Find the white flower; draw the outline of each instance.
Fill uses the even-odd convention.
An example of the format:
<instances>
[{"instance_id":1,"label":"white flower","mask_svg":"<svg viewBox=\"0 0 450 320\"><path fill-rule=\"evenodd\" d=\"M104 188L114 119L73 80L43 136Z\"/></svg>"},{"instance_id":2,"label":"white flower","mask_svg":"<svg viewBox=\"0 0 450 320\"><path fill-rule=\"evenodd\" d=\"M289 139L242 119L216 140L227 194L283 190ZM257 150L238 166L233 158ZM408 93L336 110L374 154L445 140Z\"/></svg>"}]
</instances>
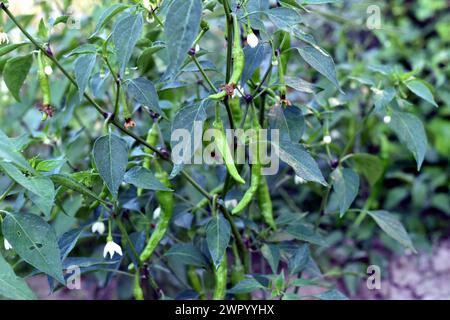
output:
<instances>
[{"instance_id":1,"label":"white flower","mask_svg":"<svg viewBox=\"0 0 450 320\"><path fill-rule=\"evenodd\" d=\"M6 251L7 249L7 251L12 249L12 246L11 245L5 237L4 240L4 246Z\"/></svg>"},{"instance_id":2,"label":"white flower","mask_svg":"<svg viewBox=\"0 0 450 320\"><path fill-rule=\"evenodd\" d=\"M337 139L340 138L341 135L339 131L337 130L332 130L331 132L331 136L333 139Z\"/></svg>"},{"instance_id":3,"label":"white flower","mask_svg":"<svg viewBox=\"0 0 450 320\"><path fill-rule=\"evenodd\" d=\"M111 260L116 252L118 254L121 256L123 255L121 246L112 241L108 241L104 248L104 250L103 255L105 259L106 257L109 252L110 258Z\"/></svg>"},{"instance_id":4,"label":"white flower","mask_svg":"<svg viewBox=\"0 0 450 320\"><path fill-rule=\"evenodd\" d=\"M104 222L98 221L93 224L91 229L92 233L96 233L96 232L101 235L103 235L106 229Z\"/></svg>"},{"instance_id":5,"label":"white flower","mask_svg":"<svg viewBox=\"0 0 450 320\"><path fill-rule=\"evenodd\" d=\"M329 135L327 135L323 137L323 143L329 145L327 144L331 144L332 140L332 137Z\"/></svg>"},{"instance_id":6,"label":"white flower","mask_svg":"<svg viewBox=\"0 0 450 320\"><path fill-rule=\"evenodd\" d=\"M242 95L243 89L241 85L238 85L236 89L234 90L232 98L235 98L236 96L240 98L242 98Z\"/></svg>"},{"instance_id":7,"label":"white flower","mask_svg":"<svg viewBox=\"0 0 450 320\"><path fill-rule=\"evenodd\" d=\"M231 209L235 208L238 204L238 203L237 199L233 199L229 200L226 200L225 202L225 206L227 209Z\"/></svg>"},{"instance_id":8,"label":"white flower","mask_svg":"<svg viewBox=\"0 0 450 320\"><path fill-rule=\"evenodd\" d=\"M391 116L388 115L383 118L383 122L386 124L389 124L390 123L392 119Z\"/></svg>"},{"instance_id":9,"label":"white flower","mask_svg":"<svg viewBox=\"0 0 450 320\"><path fill-rule=\"evenodd\" d=\"M143 3L142 4L144 7L145 8L149 11L153 11L154 9L154 5L149 1L151 0L143 0Z\"/></svg>"},{"instance_id":10,"label":"white flower","mask_svg":"<svg viewBox=\"0 0 450 320\"><path fill-rule=\"evenodd\" d=\"M247 42L251 48L255 48L259 43L259 40L257 36L252 32L253 33L248 34L247 38Z\"/></svg>"},{"instance_id":11,"label":"white flower","mask_svg":"<svg viewBox=\"0 0 450 320\"><path fill-rule=\"evenodd\" d=\"M159 218L161 213L161 209L162 208L158 207L154 210L153 215L153 219L155 220Z\"/></svg>"},{"instance_id":12,"label":"white flower","mask_svg":"<svg viewBox=\"0 0 450 320\"><path fill-rule=\"evenodd\" d=\"M302 184L305 184L307 181L300 177L296 175L295 174L294 181L296 185Z\"/></svg>"},{"instance_id":13,"label":"white flower","mask_svg":"<svg viewBox=\"0 0 450 320\"><path fill-rule=\"evenodd\" d=\"M49 76L52 75L53 71L52 67L50 66L46 66L44 69L45 74Z\"/></svg>"},{"instance_id":14,"label":"white flower","mask_svg":"<svg viewBox=\"0 0 450 320\"><path fill-rule=\"evenodd\" d=\"M195 48L195 54L196 54L200 51L200 47L199 44L196 44L194 50Z\"/></svg>"},{"instance_id":15,"label":"white flower","mask_svg":"<svg viewBox=\"0 0 450 320\"><path fill-rule=\"evenodd\" d=\"M272 66L278 66L278 61L276 58L272 60Z\"/></svg>"},{"instance_id":16,"label":"white flower","mask_svg":"<svg viewBox=\"0 0 450 320\"><path fill-rule=\"evenodd\" d=\"M9 39L8 35L4 32L0 32L0 45L3 44L9 44Z\"/></svg>"}]
</instances>

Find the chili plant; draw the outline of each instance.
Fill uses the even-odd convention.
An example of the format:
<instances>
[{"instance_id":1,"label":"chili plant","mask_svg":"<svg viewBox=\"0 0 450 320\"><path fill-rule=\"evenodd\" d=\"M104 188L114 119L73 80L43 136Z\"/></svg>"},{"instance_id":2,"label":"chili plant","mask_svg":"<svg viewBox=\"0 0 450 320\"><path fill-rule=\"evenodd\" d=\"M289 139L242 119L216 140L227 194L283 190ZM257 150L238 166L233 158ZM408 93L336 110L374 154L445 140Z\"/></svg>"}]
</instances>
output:
<instances>
[{"instance_id":1,"label":"chili plant","mask_svg":"<svg viewBox=\"0 0 450 320\"><path fill-rule=\"evenodd\" d=\"M0 131L1 233L4 246L0 256L0 296L13 299L37 298L24 279L44 274L52 291L74 287L75 276L81 276L80 287L87 281L95 281L104 287L116 280L120 297L140 299L239 299L262 298L303 299L346 299L335 278L345 274L333 274L332 265L323 261L323 253L348 239L370 243L383 231L388 245L416 253L416 249L402 222L403 216L380 206L380 198L395 161L416 162L412 171L420 170L426 160L427 137L418 108L412 107L419 99L436 109L433 88L418 71L375 56L369 57L344 40L336 51L325 38L329 25L317 23L317 16L334 23L341 20L327 9L351 6L337 1L290 0L276 1L242 0L151 0L110 2L92 1L95 10L75 24L70 1L62 1L56 13L46 1L40 5L41 19L17 14L6 1L1 1L0 70L4 84L2 117L8 130ZM304 293L300 289L313 286L321 289L318 294ZM9 41L8 33L19 32L23 41ZM328 50L338 55L338 67ZM335 237L337 231L344 232L342 241ZM368 40L376 39L369 29ZM361 232L368 229L372 238Z\"/></svg>"}]
</instances>

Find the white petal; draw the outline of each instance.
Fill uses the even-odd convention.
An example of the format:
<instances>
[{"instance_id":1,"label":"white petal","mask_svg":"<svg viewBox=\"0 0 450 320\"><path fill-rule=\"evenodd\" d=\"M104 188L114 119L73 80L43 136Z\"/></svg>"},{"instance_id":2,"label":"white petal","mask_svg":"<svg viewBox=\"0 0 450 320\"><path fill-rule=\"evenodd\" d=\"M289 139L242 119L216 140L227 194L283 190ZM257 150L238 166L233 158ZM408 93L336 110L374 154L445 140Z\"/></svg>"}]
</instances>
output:
<instances>
[{"instance_id":1,"label":"white petal","mask_svg":"<svg viewBox=\"0 0 450 320\"><path fill-rule=\"evenodd\" d=\"M235 208L238 204L238 203L237 199L232 199L230 200L226 200L225 203L226 208L231 209Z\"/></svg>"},{"instance_id":2,"label":"white petal","mask_svg":"<svg viewBox=\"0 0 450 320\"><path fill-rule=\"evenodd\" d=\"M294 178L294 181L296 185L301 184L307 183L305 182L307 181L302 178L296 175Z\"/></svg>"},{"instance_id":3,"label":"white petal","mask_svg":"<svg viewBox=\"0 0 450 320\"><path fill-rule=\"evenodd\" d=\"M158 207L154 210L153 215L153 219L155 220L159 218L161 213L161 209L162 208Z\"/></svg>"},{"instance_id":4,"label":"white petal","mask_svg":"<svg viewBox=\"0 0 450 320\"><path fill-rule=\"evenodd\" d=\"M50 66L46 66L44 69L45 74L49 76L52 75L53 71L52 67Z\"/></svg>"},{"instance_id":5,"label":"white petal","mask_svg":"<svg viewBox=\"0 0 450 320\"><path fill-rule=\"evenodd\" d=\"M99 233L97 234L103 235L106 229L104 222L98 221L93 224L91 229L92 233Z\"/></svg>"},{"instance_id":6,"label":"white petal","mask_svg":"<svg viewBox=\"0 0 450 320\"><path fill-rule=\"evenodd\" d=\"M250 33L247 37L247 42L251 48L255 48L259 43L259 39L258 38L254 33Z\"/></svg>"},{"instance_id":7,"label":"white petal","mask_svg":"<svg viewBox=\"0 0 450 320\"><path fill-rule=\"evenodd\" d=\"M106 257L109 252L110 258L111 260L116 252L118 254L121 256L123 255L122 250L122 249L119 245L112 241L110 241L105 245L104 251L104 255L105 259Z\"/></svg>"},{"instance_id":8,"label":"white petal","mask_svg":"<svg viewBox=\"0 0 450 320\"><path fill-rule=\"evenodd\" d=\"M4 240L4 246L6 251L7 249L7 251L12 249L12 246L11 245L5 237Z\"/></svg>"},{"instance_id":9,"label":"white petal","mask_svg":"<svg viewBox=\"0 0 450 320\"><path fill-rule=\"evenodd\" d=\"M198 53L200 51L200 47L197 43L195 46L195 53Z\"/></svg>"},{"instance_id":10,"label":"white petal","mask_svg":"<svg viewBox=\"0 0 450 320\"><path fill-rule=\"evenodd\" d=\"M274 66L278 66L278 60L277 59L273 59L272 61L272 65Z\"/></svg>"},{"instance_id":11,"label":"white petal","mask_svg":"<svg viewBox=\"0 0 450 320\"><path fill-rule=\"evenodd\" d=\"M323 142L325 144L331 144L332 140L332 137L328 135L326 135L325 137L324 135Z\"/></svg>"},{"instance_id":12,"label":"white petal","mask_svg":"<svg viewBox=\"0 0 450 320\"><path fill-rule=\"evenodd\" d=\"M383 119L383 121L385 124L389 124L390 123L392 119L391 116L385 116Z\"/></svg>"}]
</instances>

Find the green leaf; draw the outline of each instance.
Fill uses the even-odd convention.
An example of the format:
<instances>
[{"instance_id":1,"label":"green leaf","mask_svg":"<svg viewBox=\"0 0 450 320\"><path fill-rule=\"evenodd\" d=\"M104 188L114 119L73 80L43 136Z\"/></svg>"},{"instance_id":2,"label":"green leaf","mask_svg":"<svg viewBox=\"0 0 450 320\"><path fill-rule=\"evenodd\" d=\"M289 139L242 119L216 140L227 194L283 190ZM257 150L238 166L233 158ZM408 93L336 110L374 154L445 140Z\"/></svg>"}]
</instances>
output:
<instances>
[{"instance_id":1,"label":"green leaf","mask_svg":"<svg viewBox=\"0 0 450 320\"><path fill-rule=\"evenodd\" d=\"M16 276L11 266L6 262L4 258L0 255L0 296L10 299L17 300L34 300L36 297L27 284L24 279Z\"/></svg>"},{"instance_id":2,"label":"green leaf","mask_svg":"<svg viewBox=\"0 0 450 320\"><path fill-rule=\"evenodd\" d=\"M112 34L112 40L114 44L115 48L116 55L119 66L119 74L121 77L123 76L128 63L130 61L133 51L138 40L140 39L143 27L143 18L141 13L136 14L128 13L118 20L114 27Z\"/></svg>"},{"instance_id":3,"label":"green leaf","mask_svg":"<svg viewBox=\"0 0 450 320\"><path fill-rule=\"evenodd\" d=\"M348 300L348 297L347 297L337 289L333 289L313 296L321 300Z\"/></svg>"},{"instance_id":4,"label":"green leaf","mask_svg":"<svg viewBox=\"0 0 450 320\"><path fill-rule=\"evenodd\" d=\"M159 106L159 98L156 90L153 83L151 81L144 78L139 78L128 81L127 90L128 94L135 100L139 103L147 107L158 114L162 115L163 113Z\"/></svg>"},{"instance_id":5,"label":"green leaf","mask_svg":"<svg viewBox=\"0 0 450 320\"><path fill-rule=\"evenodd\" d=\"M165 256L175 263L179 263L185 265L207 268L208 264L206 258L200 250L194 246L190 244L178 244L171 247L168 252L165 253Z\"/></svg>"},{"instance_id":6,"label":"green leaf","mask_svg":"<svg viewBox=\"0 0 450 320\"><path fill-rule=\"evenodd\" d=\"M0 167L9 177L36 196L36 198L30 197L33 202L37 205L46 216L49 216L51 208L52 208L55 196L55 191L54 186L51 180L46 177L29 177L24 175L17 167L10 163L4 161L0 161Z\"/></svg>"},{"instance_id":7,"label":"green leaf","mask_svg":"<svg viewBox=\"0 0 450 320\"><path fill-rule=\"evenodd\" d=\"M11 162L18 166L22 169L26 170L30 172L34 172L33 168L29 164L28 162L19 151L16 150L16 146L12 140L0 129L0 160L6 160Z\"/></svg>"},{"instance_id":8,"label":"green leaf","mask_svg":"<svg viewBox=\"0 0 450 320\"><path fill-rule=\"evenodd\" d=\"M369 211L368 213L375 221L381 229L394 239L404 246L416 252L416 251L408 234L401 222L391 214L386 211Z\"/></svg>"},{"instance_id":9,"label":"green leaf","mask_svg":"<svg viewBox=\"0 0 450 320\"><path fill-rule=\"evenodd\" d=\"M44 41L47 41L49 37L49 31L45 23L43 18L42 17L39 23L38 29L38 33L37 34L40 39Z\"/></svg>"},{"instance_id":10,"label":"green leaf","mask_svg":"<svg viewBox=\"0 0 450 320\"><path fill-rule=\"evenodd\" d=\"M216 216L212 218L206 227L206 242L214 264L217 270L219 268L223 258L226 252L231 236L231 228L229 222L220 214L216 214Z\"/></svg>"},{"instance_id":11,"label":"green leaf","mask_svg":"<svg viewBox=\"0 0 450 320\"><path fill-rule=\"evenodd\" d=\"M50 178L53 182L62 186L66 188L74 191L78 193L96 200L104 204L107 204L107 202L99 197L93 192L85 186L76 180L71 177L67 175L60 174L56 174L51 176L50 177Z\"/></svg>"},{"instance_id":12,"label":"green leaf","mask_svg":"<svg viewBox=\"0 0 450 320\"><path fill-rule=\"evenodd\" d=\"M93 149L93 157L99 173L111 193L115 197L117 197L119 187L123 180L128 162L128 147L126 141L119 137L113 134L110 134L99 138L95 141Z\"/></svg>"},{"instance_id":13,"label":"green leaf","mask_svg":"<svg viewBox=\"0 0 450 320\"><path fill-rule=\"evenodd\" d=\"M328 244L324 238L323 237L323 236L316 232L311 226L300 223L297 223L289 225L286 231L288 233L294 237L299 240L304 241L321 246L327 246Z\"/></svg>"},{"instance_id":14,"label":"green leaf","mask_svg":"<svg viewBox=\"0 0 450 320\"><path fill-rule=\"evenodd\" d=\"M304 118L303 114L301 110L295 106L290 106L289 108L285 108L280 105L273 107L268 114L270 126L271 129L279 129L280 140L294 143L298 143L301 139L303 135L305 127Z\"/></svg>"},{"instance_id":15,"label":"green leaf","mask_svg":"<svg viewBox=\"0 0 450 320\"><path fill-rule=\"evenodd\" d=\"M372 187L380 179L383 173L383 164L381 160L376 156L369 154L361 153L354 155L350 158L353 162L355 170L364 176Z\"/></svg>"},{"instance_id":16,"label":"green leaf","mask_svg":"<svg viewBox=\"0 0 450 320\"><path fill-rule=\"evenodd\" d=\"M419 118L412 114L396 110L394 110L392 114L392 120L391 124L392 128L401 142L403 144L412 152L416 160L417 164L417 169L420 170L426 154L428 142L424 127L422 123Z\"/></svg>"},{"instance_id":17,"label":"green leaf","mask_svg":"<svg viewBox=\"0 0 450 320\"><path fill-rule=\"evenodd\" d=\"M310 258L310 253L308 245L305 244L300 246L294 253L292 257L288 260L288 265L289 273L292 275L302 272L307 266L309 262Z\"/></svg>"},{"instance_id":18,"label":"green leaf","mask_svg":"<svg viewBox=\"0 0 450 320\"><path fill-rule=\"evenodd\" d=\"M295 10L288 8L281 7L277 7L264 11L264 13L270 21L274 24L276 28L289 32L302 22L301 15Z\"/></svg>"},{"instance_id":19,"label":"green leaf","mask_svg":"<svg viewBox=\"0 0 450 320\"><path fill-rule=\"evenodd\" d=\"M23 85L28 74L31 68L33 61L33 54L22 56L12 58L7 61L3 73L4 81L6 85L15 99L19 102L21 101L20 96L20 90Z\"/></svg>"},{"instance_id":20,"label":"green leaf","mask_svg":"<svg viewBox=\"0 0 450 320\"><path fill-rule=\"evenodd\" d=\"M302 79L301 78L291 77L286 76L285 79L285 85L297 91L305 93L310 93L310 94L314 93L314 84L313 84Z\"/></svg>"},{"instance_id":21,"label":"green leaf","mask_svg":"<svg viewBox=\"0 0 450 320\"><path fill-rule=\"evenodd\" d=\"M396 91L395 88L390 87L383 90L372 88L374 95L375 111L379 113L386 112L386 109L388 106L394 99L396 95Z\"/></svg>"},{"instance_id":22,"label":"green leaf","mask_svg":"<svg viewBox=\"0 0 450 320\"><path fill-rule=\"evenodd\" d=\"M296 175L307 181L317 182L325 186L328 185L327 184L315 160L311 157L309 153L305 151L303 147L299 144L286 142L280 140L279 144L272 141L272 145L277 155L279 155L280 159L285 162L289 165L294 169Z\"/></svg>"},{"instance_id":23,"label":"green leaf","mask_svg":"<svg viewBox=\"0 0 450 320\"><path fill-rule=\"evenodd\" d=\"M251 293L257 290L264 289L266 288L258 281L254 278L252 277L248 277L250 278L245 279L238 283L238 284L228 291L231 294L238 294Z\"/></svg>"},{"instance_id":24,"label":"green leaf","mask_svg":"<svg viewBox=\"0 0 450 320\"><path fill-rule=\"evenodd\" d=\"M406 82L406 87L407 85L408 89L421 98L432 104L433 106L438 107L438 106L434 99L432 92L424 82L420 80L414 80Z\"/></svg>"},{"instance_id":25,"label":"green leaf","mask_svg":"<svg viewBox=\"0 0 450 320\"><path fill-rule=\"evenodd\" d=\"M203 100L199 105L193 104L180 109L173 118L171 130L172 134L171 136L172 158L175 163L171 176L172 177L176 176L185 164L191 163L195 152L201 147L202 143L201 139L194 139L200 135L200 137L203 133L203 124L207 117L206 109L213 103L209 100ZM180 140L175 140L175 138L180 138L174 134L175 130L183 134ZM188 142L183 140L187 137L191 138ZM191 152L186 152L188 150Z\"/></svg>"},{"instance_id":26,"label":"green leaf","mask_svg":"<svg viewBox=\"0 0 450 320\"><path fill-rule=\"evenodd\" d=\"M82 55L76 59L74 65L75 77L78 87L79 95L81 101L85 91L90 77L95 66L96 62L96 54L86 54Z\"/></svg>"},{"instance_id":27,"label":"green leaf","mask_svg":"<svg viewBox=\"0 0 450 320\"><path fill-rule=\"evenodd\" d=\"M56 234L53 228L37 215L25 213L20 213L14 214L8 213L3 222L2 228L4 236L10 243L17 254L30 265L54 278L64 285L65 283L62 271L62 266Z\"/></svg>"},{"instance_id":28,"label":"green leaf","mask_svg":"<svg viewBox=\"0 0 450 320\"><path fill-rule=\"evenodd\" d=\"M163 185L159 180L155 178L155 177L151 171L145 168L141 167L134 167L125 174L124 178L124 182L135 186L139 188L150 190L172 191L172 190Z\"/></svg>"},{"instance_id":29,"label":"green leaf","mask_svg":"<svg viewBox=\"0 0 450 320\"><path fill-rule=\"evenodd\" d=\"M30 45L30 43L26 42L22 43L12 44L1 46L0 49L0 57L21 47L26 45Z\"/></svg>"},{"instance_id":30,"label":"green leaf","mask_svg":"<svg viewBox=\"0 0 450 320\"><path fill-rule=\"evenodd\" d=\"M358 194L359 188L359 176L351 169L345 168L341 169L337 168L331 175L333 182L333 189L335 194L336 194L339 205L340 217L343 217L347 210L348 210Z\"/></svg>"},{"instance_id":31,"label":"green leaf","mask_svg":"<svg viewBox=\"0 0 450 320\"><path fill-rule=\"evenodd\" d=\"M102 13L98 22L97 23L95 31L91 36L90 38L91 38L95 37L108 22L115 16L129 7L128 5L124 4L114 4Z\"/></svg>"},{"instance_id":32,"label":"green leaf","mask_svg":"<svg viewBox=\"0 0 450 320\"><path fill-rule=\"evenodd\" d=\"M341 91L342 91L338 82L334 62L331 56L325 51L321 48L317 46L307 45L303 45L297 48L297 49L303 59L312 67L327 78L329 80Z\"/></svg>"},{"instance_id":33,"label":"green leaf","mask_svg":"<svg viewBox=\"0 0 450 320\"><path fill-rule=\"evenodd\" d=\"M268 261L273 273L277 273L280 260L280 251L278 245L264 244L261 248L261 252L265 259Z\"/></svg>"},{"instance_id":34,"label":"green leaf","mask_svg":"<svg viewBox=\"0 0 450 320\"><path fill-rule=\"evenodd\" d=\"M202 0L173 0L168 10L168 12L164 26L164 31L167 45L167 49L169 61L169 65L164 79L172 78L178 71L183 64L187 56L189 50L192 46L195 39L199 31L200 23L202 12Z\"/></svg>"}]
</instances>

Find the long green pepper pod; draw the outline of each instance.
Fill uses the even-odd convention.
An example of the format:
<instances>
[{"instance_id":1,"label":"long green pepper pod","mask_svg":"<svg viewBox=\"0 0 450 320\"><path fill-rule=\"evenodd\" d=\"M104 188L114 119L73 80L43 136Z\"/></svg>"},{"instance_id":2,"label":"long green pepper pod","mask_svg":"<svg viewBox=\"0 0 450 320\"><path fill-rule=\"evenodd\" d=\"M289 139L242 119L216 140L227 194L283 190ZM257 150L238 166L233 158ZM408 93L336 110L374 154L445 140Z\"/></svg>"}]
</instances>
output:
<instances>
[{"instance_id":1,"label":"long green pepper pod","mask_svg":"<svg viewBox=\"0 0 450 320\"><path fill-rule=\"evenodd\" d=\"M234 32L233 43L232 55L233 61L233 71L229 81L225 86L225 89L217 93L210 95L207 99L214 100L220 100L224 99L227 95L232 96L236 87L240 80L242 76L244 70L245 62L245 57L241 42L241 32L237 16L234 14L232 15L233 21L233 34Z\"/></svg>"},{"instance_id":2,"label":"long green pepper pod","mask_svg":"<svg viewBox=\"0 0 450 320\"><path fill-rule=\"evenodd\" d=\"M173 192L157 190L155 193L156 198L160 206L161 212L157 226L151 235L146 246L140 256L140 261L144 262L150 259L150 258L161 241L164 237L168 228L173 214L174 202ZM155 176L162 184L168 188L171 188L171 184L168 173L163 168L156 159L154 163L155 167ZM160 137L155 133L158 129L155 124L151 131L150 130L146 141L153 142ZM153 154L149 151L146 151L150 154Z\"/></svg>"}]
</instances>

